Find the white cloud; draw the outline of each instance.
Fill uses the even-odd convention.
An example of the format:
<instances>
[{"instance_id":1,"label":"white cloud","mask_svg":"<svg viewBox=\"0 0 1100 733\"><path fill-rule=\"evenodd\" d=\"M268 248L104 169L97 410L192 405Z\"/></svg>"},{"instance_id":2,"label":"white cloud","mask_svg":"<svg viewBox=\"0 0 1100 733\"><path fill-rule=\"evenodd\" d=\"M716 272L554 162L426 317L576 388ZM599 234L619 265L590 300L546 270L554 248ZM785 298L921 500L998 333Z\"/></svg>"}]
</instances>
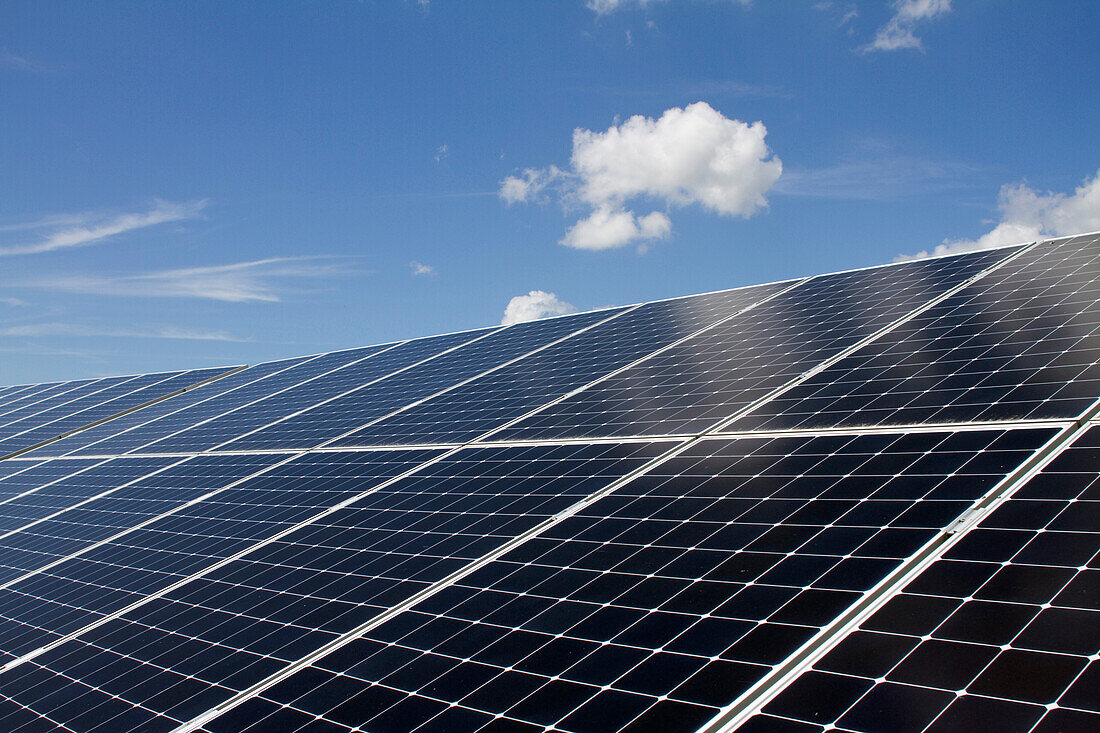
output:
<instances>
[{"instance_id":1,"label":"white cloud","mask_svg":"<svg viewBox=\"0 0 1100 733\"><path fill-rule=\"evenodd\" d=\"M532 200L551 184L557 182L563 204L580 203L593 211L570 229L561 243L577 248L604 249L624 245L634 240L667 237L672 227L667 215L655 211L639 217L626 203L636 200L658 200L669 206L697 205L721 215L748 217L767 205L765 195L782 173L782 164L765 143L766 129L762 122L748 123L726 117L702 101L683 108L669 108L657 120L637 115L600 133L579 128L574 131L570 171L554 168L524 170L522 177L508 177L502 184L500 195L508 203Z\"/></svg>"},{"instance_id":2,"label":"white cloud","mask_svg":"<svg viewBox=\"0 0 1100 733\"><path fill-rule=\"evenodd\" d=\"M411 261L409 264L411 272L413 276L429 276L435 274L435 268L429 265L416 261Z\"/></svg>"},{"instance_id":3,"label":"white cloud","mask_svg":"<svg viewBox=\"0 0 1100 733\"><path fill-rule=\"evenodd\" d=\"M5 50L0 50L0 67L6 68L18 71L34 72L43 71L43 67L37 62L26 56L17 55Z\"/></svg>"},{"instance_id":4,"label":"white cloud","mask_svg":"<svg viewBox=\"0 0 1100 733\"><path fill-rule=\"evenodd\" d=\"M152 209L146 212L126 214L110 217L93 217L89 215L54 219L62 224L39 241L5 246L0 246L0 256L34 254L69 248L87 246L120 234L161 224L197 217L207 204L206 200L178 203L157 200ZM24 224L8 225L4 230L11 231L46 228L50 225L48 219Z\"/></svg>"},{"instance_id":5,"label":"white cloud","mask_svg":"<svg viewBox=\"0 0 1100 733\"><path fill-rule=\"evenodd\" d=\"M20 307L27 306L30 304L25 301L21 299L13 297L0 297L0 303L13 307Z\"/></svg>"},{"instance_id":6,"label":"white cloud","mask_svg":"<svg viewBox=\"0 0 1100 733\"><path fill-rule=\"evenodd\" d=\"M54 337L58 336L146 338L184 340L223 341L241 342L249 340L233 336L223 331L208 331L170 326L153 326L141 328L108 328L54 322L13 326L0 328L0 336L15 337Z\"/></svg>"},{"instance_id":7,"label":"white cloud","mask_svg":"<svg viewBox=\"0 0 1100 733\"><path fill-rule=\"evenodd\" d=\"M137 275L115 276L81 275L56 277L8 284L16 286L86 294L137 297L175 297L209 299L228 302L274 302L279 300L276 283L279 279L333 277L350 273L345 263L336 263L331 256L273 258L225 265L165 270Z\"/></svg>"},{"instance_id":8,"label":"white cloud","mask_svg":"<svg viewBox=\"0 0 1100 733\"><path fill-rule=\"evenodd\" d=\"M958 189L974 185L976 175L983 172L978 168L962 163L932 160L872 150L860 157L847 160L836 165L817 169L787 169L773 190L773 194L860 200L885 200L909 197L923 193Z\"/></svg>"},{"instance_id":9,"label":"white cloud","mask_svg":"<svg viewBox=\"0 0 1100 733\"><path fill-rule=\"evenodd\" d=\"M548 316L569 314L577 311L574 306L557 298L555 294L539 290L532 290L526 295L516 296L511 299L505 310L501 325L508 325L540 319Z\"/></svg>"},{"instance_id":10,"label":"white cloud","mask_svg":"<svg viewBox=\"0 0 1100 733\"><path fill-rule=\"evenodd\" d=\"M859 50L864 52L879 51L890 51L904 49L913 49L922 50L921 40L914 35L914 28L918 22L933 19L951 11L951 0L896 0L893 5L895 13L885 25L879 28L874 39Z\"/></svg>"},{"instance_id":11,"label":"white cloud","mask_svg":"<svg viewBox=\"0 0 1100 733\"><path fill-rule=\"evenodd\" d=\"M599 250L621 247L633 241L666 238L671 230L671 223L668 217L660 212L653 212L645 216L635 217L632 212L604 207L600 207L587 217L579 221L568 230L561 241L564 245L578 249Z\"/></svg>"},{"instance_id":12,"label":"white cloud","mask_svg":"<svg viewBox=\"0 0 1100 733\"><path fill-rule=\"evenodd\" d=\"M1004 185L1000 190L998 207L1001 213L1000 220L993 229L975 240L946 240L930 254L942 255L973 251L1032 241L1042 238L1075 234L1100 230L1100 170L1092 179L1087 178L1070 194L1048 192L1044 194L1035 191L1022 182ZM911 256L898 257L903 260L929 256L929 252L923 251Z\"/></svg>"},{"instance_id":13,"label":"white cloud","mask_svg":"<svg viewBox=\"0 0 1100 733\"><path fill-rule=\"evenodd\" d=\"M441 162L448 157L449 153L449 148L447 144L444 144L438 147L434 155L434 160L437 162Z\"/></svg>"},{"instance_id":14,"label":"white cloud","mask_svg":"<svg viewBox=\"0 0 1100 733\"><path fill-rule=\"evenodd\" d=\"M544 169L527 168L523 170L520 176L508 176L501 183L499 195L507 204L524 203L538 200L544 189L549 185L563 178L566 174L554 165Z\"/></svg>"},{"instance_id":15,"label":"white cloud","mask_svg":"<svg viewBox=\"0 0 1100 733\"><path fill-rule=\"evenodd\" d=\"M656 4L667 0L587 0L586 5L589 9L595 12L599 15L603 15L609 13L628 7L645 7L651 4ZM736 3L745 6L751 5L751 0L732 0Z\"/></svg>"}]
</instances>

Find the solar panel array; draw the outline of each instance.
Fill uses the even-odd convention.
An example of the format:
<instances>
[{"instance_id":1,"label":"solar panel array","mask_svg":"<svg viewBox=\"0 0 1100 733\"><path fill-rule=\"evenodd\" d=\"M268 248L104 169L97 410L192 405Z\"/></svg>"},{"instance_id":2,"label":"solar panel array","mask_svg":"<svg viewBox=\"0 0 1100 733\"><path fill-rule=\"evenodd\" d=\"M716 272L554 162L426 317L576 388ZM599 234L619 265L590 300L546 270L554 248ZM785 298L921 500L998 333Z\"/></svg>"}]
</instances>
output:
<instances>
[{"instance_id":1,"label":"solar panel array","mask_svg":"<svg viewBox=\"0 0 1100 733\"><path fill-rule=\"evenodd\" d=\"M1100 729L1100 356L1100 235L1080 236L240 367L0 388L0 730L13 731L257 733L615 731L1068 731Z\"/></svg>"}]
</instances>

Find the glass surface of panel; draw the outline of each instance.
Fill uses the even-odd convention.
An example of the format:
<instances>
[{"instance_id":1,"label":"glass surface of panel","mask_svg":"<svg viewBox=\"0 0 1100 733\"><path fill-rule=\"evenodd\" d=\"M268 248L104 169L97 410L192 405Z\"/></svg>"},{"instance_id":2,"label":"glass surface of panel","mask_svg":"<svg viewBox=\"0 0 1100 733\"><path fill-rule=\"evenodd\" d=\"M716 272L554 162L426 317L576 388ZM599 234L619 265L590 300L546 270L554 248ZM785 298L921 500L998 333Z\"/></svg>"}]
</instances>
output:
<instances>
[{"instance_id":1,"label":"glass surface of panel","mask_svg":"<svg viewBox=\"0 0 1100 733\"><path fill-rule=\"evenodd\" d=\"M570 334L575 331L612 316L624 309L619 308L515 325L457 350L431 360L258 431L230 441L218 449L226 450L308 448L340 436L373 420Z\"/></svg>"},{"instance_id":2,"label":"glass surface of panel","mask_svg":"<svg viewBox=\"0 0 1100 733\"><path fill-rule=\"evenodd\" d=\"M7 413L0 418L0 436L8 437L28 427L38 425L54 416L79 409L81 404L88 405L84 402L98 393L115 387L120 383L135 378L131 377L112 377L88 382L54 396L44 398L33 403Z\"/></svg>"},{"instance_id":3,"label":"glass surface of panel","mask_svg":"<svg viewBox=\"0 0 1100 733\"><path fill-rule=\"evenodd\" d=\"M86 730L169 730L367 620L669 449L669 443L467 448L249 554L51 650L0 676L0 716L22 705L68 727ZM97 726L85 712L95 707L129 705L120 718L101 718ZM310 454L340 462L342 453Z\"/></svg>"},{"instance_id":4,"label":"glass surface of panel","mask_svg":"<svg viewBox=\"0 0 1100 733\"><path fill-rule=\"evenodd\" d=\"M208 730L222 733L251 718L259 730L290 708L300 721L320 717L330 730L397 730L402 724L419 731L492 730L501 718L516 730L551 728L574 733L629 731L692 732L849 607L1050 438L1054 430L992 430L915 434L841 435L703 440L501 557L279 683Z\"/></svg>"},{"instance_id":5,"label":"glass surface of panel","mask_svg":"<svg viewBox=\"0 0 1100 733\"><path fill-rule=\"evenodd\" d=\"M91 549L0 590L0 652L7 657L22 655L79 629L255 545L438 455L438 451L403 450L354 454L318 454L302 456L227 489L214 496L187 505L140 528ZM200 457L213 464L232 457ZM172 470L183 474L180 466Z\"/></svg>"},{"instance_id":6,"label":"glass surface of panel","mask_svg":"<svg viewBox=\"0 0 1100 733\"><path fill-rule=\"evenodd\" d=\"M1090 235L1038 246L908 322L735 422L733 430L804 428L1077 417L1100 396L1100 238Z\"/></svg>"},{"instance_id":7,"label":"glass surface of panel","mask_svg":"<svg viewBox=\"0 0 1100 733\"><path fill-rule=\"evenodd\" d=\"M107 455L124 453L153 439L150 435L164 435L169 431L170 422L159 423L162 427L154 427L150 424L166 416L193 406L257 381L306 361L309 357L296 358L259 364L175 396L169 399L33 450L26 455L42 456L81 455Z\"/></svg>"},{"instance_id":8,"label":"glass surface of panel","mask_svg":"<svg viewBox=\"0 0 1100 733\"><path fill-rule=\"evenodd\" d=\"M808 733L832 726L847 731L867 732L888 729L936 732L967 730L1032 731L1039 733L1100 730L1100 484L1100 429L1092 428L881 608L764 707L763 712L739 728L743 731L777 730L800 723Z\"/></svg>"},{"instance_id":9,"label":"glass surface of panel","mask_svg":"<svg viewBox=\"0 0 1100 733\"><path fill-rule=\"evenodd\" d=\"M400 444L421 444L463 442L471 440L585 384L734 313L791 284L782 283L647 304L497 371L356 432L331 444L336 447Z\"/></svg>"},{"instance_id":10,"label":"glass surface of panel","mask_svg":"<svg viewBox=\"0 0 1100 733\"><path fill-rule=\"evenodd\" d=\"M492 328L410 341L373 354L369 357L301 383L288 390L269 396L168 437L154 441L136 452L202 451L214 448L241 435L391 373L491 332Z\"/></svg>"},{"instance_id":11,"label":"glass surface of panel","mask_svg":"<svg viewBox=\"0 0 1100 733\"><path fill-rule=\"evenodd\" d=\"M999 250L824 276L809 281L707 331L548 408L495 435L493 440L522 440L700 433L827 359L867 337L916 308L1008 256L1014 250Z\"/></svg>"}]
</instances>

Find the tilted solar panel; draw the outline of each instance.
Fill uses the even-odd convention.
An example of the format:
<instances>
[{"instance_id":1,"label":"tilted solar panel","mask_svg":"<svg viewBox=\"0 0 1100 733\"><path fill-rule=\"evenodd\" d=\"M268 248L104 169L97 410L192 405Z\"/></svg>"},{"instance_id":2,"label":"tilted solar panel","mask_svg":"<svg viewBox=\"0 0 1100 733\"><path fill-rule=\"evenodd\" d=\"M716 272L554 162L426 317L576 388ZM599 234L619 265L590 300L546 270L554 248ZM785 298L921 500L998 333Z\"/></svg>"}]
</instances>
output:
<instances>
[{"instance_id":1,"label":"tilted solar panel","mask_svg":"<svg viewBox=\"0 0 1100 733\"><path fill-rule=\"evenodd\" d=\"M896 731L998 730L1043 733L1096 729L1100 723L1100 523L1100 427L1087 428L1100 414L1100 235L1094 234L259 364L239 371L201 370L0 388L0 730L267 733L506 733Z\"/></svg>"}]
</instances>

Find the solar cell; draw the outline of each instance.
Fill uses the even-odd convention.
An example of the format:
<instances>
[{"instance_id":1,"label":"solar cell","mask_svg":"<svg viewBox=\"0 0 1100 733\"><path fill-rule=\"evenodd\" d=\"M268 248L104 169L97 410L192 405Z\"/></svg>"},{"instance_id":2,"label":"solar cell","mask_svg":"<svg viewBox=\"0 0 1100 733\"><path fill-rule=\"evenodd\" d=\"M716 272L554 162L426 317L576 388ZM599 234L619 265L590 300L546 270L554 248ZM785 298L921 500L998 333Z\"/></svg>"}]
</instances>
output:
<instances>
[{"instance_id":1,"label":"solar cell","mask_svg":"<svg viewBox=\"0 0 1100 733\"><path fill-rule=\"evenodd\" d=\"M698 335L543 410L498 433L493 440L517 440L700 433L822 362L874 333L937 296L1003 260L1016 250L1000 250L817 277L743 314L715 326Z\"/></svg>"},{"instance_id":2,"label":"solar cell","mask_svg":"<svg viewBox=\"0 0 1100 733\"><path fill-rule=\"evenodd\" d=\"M206 724L209 731L270 730L288 706L303 725L320 717L324 730L478 730L502 720L517 729L574 731L693 731L867 592L1045 443L1055 430L1030 429L885 434L725 438L703 440L476 571L273 686L240 715Z\"/></svg>"},{"instance_id":3,"label":"solar cell","mask_svg":"<svg viewBox=\"0 0 1100 733\"><path fill-rule=\"evenodd\" d=\"M0 675L0 714L32 709L59 724L91 730L168 730L362 623L666 451L668 443L480 447L460 450L307 525L94 628ZM375 453L311 453L320 475L332 472L331 465L355 468ZM104 705L126 705L125 718L101 717L96 725L86 711Z\"/></svg>"},{"instance_id":4,"label":"solar cell","mask_svg":"<svg viewBox=\"0 0 1100 733\"><path fill-rule=\"evenodd\" d=\"M113 377L85 382L74 387L32 402L25 406L9 411L0 418L0 435L7 436L20 431L24 426L38 424L49 419L48 415L55 415L66 409L81 409L82 400L94 399L94 395L136 378L134 375L123 377Z\"/></svg>"},{"instance_id":5,"label":"solar cell","mask_svg":"<svg viewBox=\"0 0 1100 733\"><path fill-rule=\"evenodd\" d=\"M1028 251L1005 266L735 422L737 430L805 428L1021 419L1073 418L1082 413L1100 394L1100 260L1097 250L1100 234L1049 242Z\"/></svg>"},{"instance_id":6,"label":"solar cell","mask_svg":"<svg viewBox=\"0 0 1100 733\"><path fill-rule=\"evenodd\" d=\"M336 396L473 340L493 333L497 329L483 329L409 341L378 351L366 358L321 375L274 394L264 394L261 399L141 447L137 452L201 451L210 449L227 441Z\"/></svg>"},{"instance_id":7,"label":"solar cell","mask_svg":"<svg viewBox=\"0 0 1100 733\"><path fill-rule=\"evenodd\" d=\"M782 283L646 304L469 383L330 443L333 447L377 445L449 443L469 441L598 378L786 288L794 283Z\"/></svg>"},{"instance_id":8,"label":"solar cell","mask_svg":"<svg viewBox=\"0 0 1100 733\"><path fill-rule=\"evenodd\" d=\"M123 453L150 440L147 434L135 430L165 416L206 401L297 365L314 357L301 357L290 359L263 363L222 378L159 403L69 436L29 452L35 456L88 455L110 455ZM111 442L105 442L114 437Z\"/></svg>"},{"instance_id":9,"label":"solar cell","mask_svg":"<svg viewBox=\"0 0 1100 733\"><path fill-rule=\"evenodd\" d=\"M318 405L299 414L226 442L216 448L222 450L309 448L338 437L365 424L526 354L593 324L621 313L625 309L619 308L514 325L457 349Z\"/></svg>"},{"instance_id":10,"label":"solar cell","mask_svg":"<svg viewBox=\"0 0 1100 733\"><path fill-rule=\"evenodd\" d=\"M819 731L834 727L847 731L907 730L922 731L988 730L1049 732L1100 730L1100 558L1100 428L1092 428L968 533L944 555L764 707L762 712L739 729L743 731L777 730L782 725L803 724L802 730Z\"/></svg>"},{"instance_id":11,"label":"solar cell","mask_svg":"<svg viewBox=\"0 0 1100 733\"><path fill-rule=\"evenodd\" d=\"M50 383L39 385L32 385L31 389L16 398L0 407L0 425L8 422L7 416L14 411L23 409L33 403L41 402L48 399L57 398L64 393L78 388L82 388L101 380L93 379L86 379L68 382Z\"/></svg>"}]
</instances>

